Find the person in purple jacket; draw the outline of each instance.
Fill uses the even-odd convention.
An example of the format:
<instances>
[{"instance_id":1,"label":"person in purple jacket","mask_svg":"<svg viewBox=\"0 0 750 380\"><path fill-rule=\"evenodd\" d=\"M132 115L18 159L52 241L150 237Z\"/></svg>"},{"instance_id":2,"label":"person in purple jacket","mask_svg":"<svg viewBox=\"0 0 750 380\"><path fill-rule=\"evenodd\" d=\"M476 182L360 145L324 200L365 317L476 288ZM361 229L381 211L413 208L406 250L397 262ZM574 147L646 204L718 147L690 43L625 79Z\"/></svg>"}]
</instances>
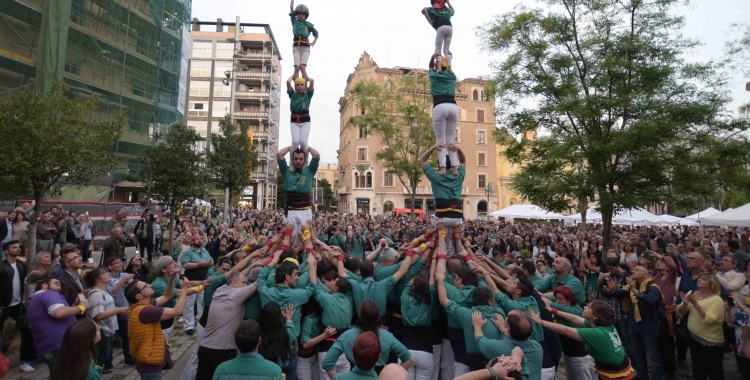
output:
<instances>
[{"instance_id":1,"label":"person in purple jacket","mask_svg":"<svg viewBox=\"0 0 750 380\"><path fill-rule=\"evenodd\" d=\"M70 306L60 293L61 287L59 279L49 278L37 283L36 292L31 298L27 308L28 324L38 356L48 366L51 371L55 364L66 329L77 321L75 315L85 314L88 302L85 298L76 306Z\"/></svg>"}]
</instances>

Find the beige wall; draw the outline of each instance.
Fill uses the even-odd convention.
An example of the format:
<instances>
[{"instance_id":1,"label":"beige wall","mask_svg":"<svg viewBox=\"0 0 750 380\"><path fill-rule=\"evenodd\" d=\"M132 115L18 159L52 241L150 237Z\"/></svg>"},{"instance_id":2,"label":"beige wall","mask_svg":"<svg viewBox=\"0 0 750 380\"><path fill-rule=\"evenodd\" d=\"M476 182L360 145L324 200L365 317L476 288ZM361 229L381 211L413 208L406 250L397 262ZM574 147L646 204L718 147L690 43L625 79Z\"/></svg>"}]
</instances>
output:
<instances>
[{"instance_id":1,"label":"beige wall","mask_svg":"<svg viewBox=\"0 0 750 380\"><path fill-rule=\"evenodd\" d=\"M409 194L397 177L392 179L392 183L385 183L385 170L381 162L376 159L376 153L384 147L378 135L359 136L359 131L347 122L361 110L351 98L350 91L357 82L363 80L372 80L382 85L389 79L396 79L406 71L414 71L407 68L379 68L368 54L364 52L354 72L350 74L344 94L340 101L340 110L339 183L337 190L340 199L339 210L351 212L365 212L371 214L382 214L387 203L391 204L395 207L405 207ZM487 196L483 187L492 182L493 194L490 198L489 211L497 209L496 184L496 146L491 138L495 126L494 115L494 106L491 102L483 100L484 82L476 79L465 79L458 82L456 98L460 113L457 140L466 156L466 175L463 185L463 197L466 218L476 218L478 205L481 201L486 205ZM424 177L417 189L416 204L421 200L421 209L428 209L427 201L433 199L429 181ZM365 186L356 186L355 174L365 173ZM480 187L479 175L484 175L484 185ZM365 157L359 157L359 149L364 149ZM484 121L478 120L482 111L484 115ZM366 199L369 203L360 203Z\"/></svg>"}]
</instances>

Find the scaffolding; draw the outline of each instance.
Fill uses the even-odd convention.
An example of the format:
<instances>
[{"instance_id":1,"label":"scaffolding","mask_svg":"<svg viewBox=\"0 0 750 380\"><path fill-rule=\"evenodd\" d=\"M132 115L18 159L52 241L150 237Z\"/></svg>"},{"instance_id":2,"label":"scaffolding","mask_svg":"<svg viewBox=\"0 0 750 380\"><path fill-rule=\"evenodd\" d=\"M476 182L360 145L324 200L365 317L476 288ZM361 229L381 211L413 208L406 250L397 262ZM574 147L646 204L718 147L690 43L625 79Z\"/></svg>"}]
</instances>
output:
<instances>
[{"instance_id":1,"label":"scaffolding","mask_svg":"<svg viewBox=\"0 0 750 380\"><path fill-rule=\"evenodd\" d=\"M72 95L84 100L96 97L97 106L91 117L98 120L112 120L122 113L126 114L127 124L121 138L113 148L118 161L118 173L137 173L141 156L145 154L145 148L152 145L154 132L166 130L172 122L184 120L185 86L188 56L182 56L189 48L189 33L192 0L0 0L0 94L17 91L27 86L40 90L46 87L47 78L62 79L70 86Z\"/></svg>"}]
</instances>

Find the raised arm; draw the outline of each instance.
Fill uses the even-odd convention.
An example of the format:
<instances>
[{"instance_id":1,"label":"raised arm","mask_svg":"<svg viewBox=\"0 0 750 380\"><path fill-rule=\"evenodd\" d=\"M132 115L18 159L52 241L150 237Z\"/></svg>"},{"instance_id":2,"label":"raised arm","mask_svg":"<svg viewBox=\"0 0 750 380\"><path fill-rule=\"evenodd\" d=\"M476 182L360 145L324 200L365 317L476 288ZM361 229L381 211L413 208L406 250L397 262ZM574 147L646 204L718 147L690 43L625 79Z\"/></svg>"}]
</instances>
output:
<instances>
[{"instance_id":1,"label":"raised arm","mask_svg":"<svg viewBox=\"0 0 750 380\"><path fill-rule=\"evenodd\" d=\"M169 281L163 294L157 298L156 298L155 302L156 306L160 306L165 304L167 302L172 299L174 290L174 286L175 278L177 274L177 270L169 275Z\"/></svg>"},{"instance_id":2,"label":"raised arm","mask_svg":"<svg viewBox=\"0 0 750 380\"><path fill-rule=\"evenodd\" d=\"M466 160L465 156L463 152L460 148L456 147L457 148L456 150L458 155L459 165L461 166L465 166L466 162Z\"/></svg>"},{"instance_id":3,"label":"raised arm","mask_svg":"<svg viewBox=\"0 0 750 380\"><path fill-rule=\"evenodd\" d=\"M423 14L426 18L428 22L432 25L434 24L434 21L430 19L428 10L425 6L422 11Z\"/></svg>"},{"instance_id":4,"label":"raised arm","mask_svg":"<svg viewBox=\"0 0 750 380\"><path fill-rule=\"evenodd\" d=\"M410 251L407 251L407 255L397 272L392 276L397 280L395 281L400 281L406 274L411 264L414 254L420 254L422 249L414 249Z\"/></svg>"},{"instance_id":5,"label":"raised arm","mask_svg":"<svg viewBox=\"0 0 750 380\"><path fill-rule=\"evenodd\" d=\"M286 154L290 151L290 147L286 147L277 152L277 159L284 159Z\"/></svg>"},{"instance_id":6,"label":"raised arm","mask_svg":"<svg viewBox=\"0 0 750 380\"><path fill-rule=\"evenodd\" d=\"M308 91L314 91L314 79L308 77L307 79L309 83L308 86ZM318 37L316 35L314 43L313 41L313 46L316 40L317 42ZM314 155L313 157L315 157Z\"/></svg>"},{"instance_id":7,"label":"raised arm","mask_svg":"<svg viewBox=\"0 0 750 380\"><path fill-rule=\"evenodd\" d=\"M315 149L311 147L308 147L308 151L313 158L319 158L320 156L319 152ZM311 81L310 88L312 88L312 85L313 81L311 78L310 83Z\"/></svg>"},{"instance_id":8,"label":"raised arm","mask_svg":"<svg viewBox=\"0 0 750 380\"><path fill-rule=\"evenodd\" d=\"M450 301L447 294L447 291L444 280L445 280L446 261L444 252L440 247L435 251L438 255L438 259L436 271L436 277L438 292L438 296L440 304L444 307L446 307Z\"/></svg>"},{"instance_id":9,"label":"raised arm","mask_svg":"<svg viewBox=\"0 0 750 380\"><path fill-rule=\"evenodd\" d=\"M291 0L290 5L290 12L293 12L295 9L294 4L294 0Z\"/></svg>"},{"instance_id":10,"label":"raised arm","mask_svg":"<svg viewBox=\"0 0 750 380\"><path fill-rule=\"evenodd\" d=\"M582 341L581 337L576 329L562 325L563 324L554 323L542 320L537 313L532 310L531 307L527 307L527 313L531 320L541 326L561 335L565 336L578 341ZM547 322L546 324L543 322Z\"/></svg>"},{"instance_id":11,"label":"raised arm","mask_svg":"<svg viewBox=\"0 0 750 380\"><path fill-rule=\"evenodd\" d=\"M188 293L189 288L190 286L189 281L185 280L181 281L181 285L180 294L177 303L174 308L164 308L161 319L163 321L175 318L182 315Z\"/></svg>"},{"instance_id":12,"label":"raised arm","mask_svg":"<svg viewBox=\"0 0 750 380\"><path fill-rule=\"evenodd\" d=\"M440 52L435 52L432 56L429 63L429 69L431 70L435 69L435 62L436 58L440 55Z\"/></svg>"},{"instance_id":13,"label":"raised arm","mask_svg":"<svg viewBox=\"0 0 750 380\"><path fill-rule=\"evenodd\" d=\"M425 151L421 157L420 156L419 163L420 167L424 167L427 163L429 159L432 152L438 149L444 148L444 144L442 142L438 142L438 143L431 147L426 151Z\"/></svg>"}]
</instances>

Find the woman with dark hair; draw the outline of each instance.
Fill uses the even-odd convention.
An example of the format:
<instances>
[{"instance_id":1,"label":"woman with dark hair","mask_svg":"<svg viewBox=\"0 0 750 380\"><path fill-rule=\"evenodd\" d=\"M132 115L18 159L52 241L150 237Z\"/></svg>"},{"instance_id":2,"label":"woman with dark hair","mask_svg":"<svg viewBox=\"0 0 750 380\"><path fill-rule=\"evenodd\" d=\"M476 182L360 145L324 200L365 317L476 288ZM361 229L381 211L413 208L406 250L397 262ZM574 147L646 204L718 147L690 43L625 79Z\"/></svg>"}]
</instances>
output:
<instances>
[{"instance_id":1,"label":"woman with dark hair","mask_svg":"<svg viewBox=\"0 0 750 380\"><path fill-rule=\"evenodd\" d=\"M581 316L574 315L551 307L548 308L551 313L557 317L565 320L575 327L570 327L562 324L546 322L539 317L531 308L527 308L528 315L533 321L554 332L574 340L583 342L586 348L586 352L593 357L595 364L594 368L601 380L633 379L634 371L626 354L620 338L615 327L615 317L612 308L604 301L596 300L584 308Z\"/></svg>"},{"instance_id":2,"label":"woman with dark hair","mask_svg":"<svg viewBox=\"0 0 750 380\"><path fill-rule=\"evenodd\" d=\"M216 254L219 251L215 250L218 239L215 233L215 229L213 226L208 228L208 230L206 233L207 242L204 248L208 251L214 262L218 262L218 258L221 257Z\"/></svg>"},{"instance_id":3,"label":"woman with dark hair","mask_svg":"<svg viewBox=\"0 0 750 380\"><path fill-rule=\"evenodd\" d=\"M297 368L297 378L300 380L318 380L320 377L320 373L317 356L317 344L336 333L332 327L327 328L321 332L322 328L320 320L321 307L314 298L310 298L306 304L302 305L300 318L301 324L301 330L299 340L300 349L298 353Z\"/></svg>"},{"instance_id":4,"label":"woman with dark hair","mask_svg":"<svg viewBox=\"0 0 750 380\"><path fill-rule=\"evenodd\" d=\"M594 370L594 361L592 357L587 354L585 344L581 341L576 340L560 334L560 340L562 345L563 357L565 364L567 378L573 380L592 380L596 379L596 374ZM556 309L580 317L582 316L583 310L577 303L575 298L570 288L566 286L558 286L553 293L556 301L552 301L544 297L540 297L549 310ZM576 327L571 321L557 317L556 322L569 327L575 328Z\"/></svg>"},{"instance_id":5,"label":"woman with dark hair","mask_svg":"<svg viewBox=\"0 0 750 380\"><path fill-rule=\"evenodd\" d=\"M401 341L411 352L414 363L408 370L411 379L430 380L434 372L439 370L441 347L441 335L432 328L433 316L433 307L437 301L437 288L435 284L435 272L437 255L432 255L432 267L428 270L423 270L404 286L400 297L403 326Z\"/></svg>"},{"instance_id":6,"label":"woman with dark hair","mask_svg":"<svg viewBox=\"0 0 750 380\"><path fill-rule=\"evenodd\" d=\"M283 312L277 302L270 302L261 310L258 322L261 328L261 343L257 351L266 359L279 365L287 379L296 379L296 356L289 356L290 347L295 343L290 340L290 335L295 335L295 327L292 319L294 314L294 307L290 304L286 304L286 310Z\"/></svg>"},{"instance_id":7,"label":"woman with dark hair","mask_svg":"<svg viewBox=\"0 0 750 380\"><path fill-rule=\"evenodd\" d=\"M413 362L413 359L408 349L389 332L380 328L380 311L376 303L371 300L365 300L361 303L356 327L350 329L340 336L333 345L326 355L321 366L328 374L332 378L336 376L335 364L342 352L350 362L356 362L352 354L354 341L361 333L370 332L374 334L378 337L381 347L380 357L377 361L375 368L376 372L380 372L385 365L391 352L401 361L401 366L408 370Z\"/></svg>"},{"instance_id":8,"label":"woman with dark hair","mask_svg":"<svg viewBox=\"0 0 750 380\"><path fill-rule=\"evenodd\" d=\"M85 318L79 320L70 326L65 332L56 362L54 367L50 374L50 380L102 380L100 369L95 364L94 358L96 358L96 344L101 340L100 327L90 319Z\"/></svg>"},{"instance_id":9,"label":"woman with dark hair","mask_svg":"<svg viewBox=\"0 0 750 380\"><path fill-rule=\"evenodd\" d=\"M587 302L591 302L598 299L602 299L601 288L598 282L601 273L606 273L606 266L602 265L601 255L596 253L600 252L598 251L589 251L588 254L582 254L579 266L579 271L584 274L584 291L586 295ZM592 241L588 247L596 246L596 242Z\"/></svg>"}]
</instances>

